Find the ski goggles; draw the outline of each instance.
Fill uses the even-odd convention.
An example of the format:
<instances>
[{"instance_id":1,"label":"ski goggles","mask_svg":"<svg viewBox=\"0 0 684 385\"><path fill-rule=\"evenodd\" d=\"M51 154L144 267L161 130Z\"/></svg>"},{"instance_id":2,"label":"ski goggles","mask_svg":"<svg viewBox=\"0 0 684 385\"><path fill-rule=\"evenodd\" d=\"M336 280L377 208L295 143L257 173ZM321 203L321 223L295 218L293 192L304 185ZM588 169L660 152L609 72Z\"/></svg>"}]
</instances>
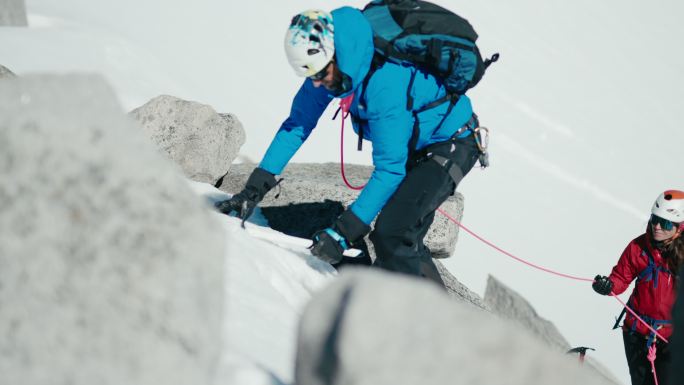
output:
<instances>
[{"instance_id":1,"label":"ski goggles","mask_svg":"<svg viewBox=\"0 0 684 385\"><path fill-rule=\"evenodd\" d=\"M324 68L318 72L308 77L310 79L313 81L320 81L324 79L327 76L329 67L332 63L332 61L331 60Z\"/></svg>"},{"instance_id":2,"label":"ski goggles","mask_svg":"<svg viewBox=\"0 0 684 385\"><path fill-rule=\"evenodd\" d=\"M664 231L669 231L679 226L680 225L671 221L652 214L650 220L651 225L654 226L657 224L660 225L661 229L666 230Z\"/></svg>"}]
</instances>

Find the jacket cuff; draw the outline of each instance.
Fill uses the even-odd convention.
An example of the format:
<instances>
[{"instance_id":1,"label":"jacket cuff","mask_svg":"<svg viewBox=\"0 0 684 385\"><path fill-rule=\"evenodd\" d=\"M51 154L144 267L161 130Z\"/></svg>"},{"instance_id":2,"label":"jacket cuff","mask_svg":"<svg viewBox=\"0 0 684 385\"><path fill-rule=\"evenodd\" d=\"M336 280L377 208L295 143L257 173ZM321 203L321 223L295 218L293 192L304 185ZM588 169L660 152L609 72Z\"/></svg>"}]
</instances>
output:
<instances>
[{"instance_id":1,"label":"jacket cuff","mask_svg":"<svg viewBox=\"0 0 684 385\"><path fill-rule=\"evenodd\" d=\"M349 209L347 209L339 216L334 225L334 229L344 237L346 238L349 243L353 245L360 240L371 231L370 226L366 224L360 219Z\"/></svg>"},{"instance_id":2,"label":"jacket cuff","mask_svg":"<svg viewBox=\"0 0 684 385\"><path fill-rule=\"evenodd\" d=\"M263 198L277 183L275 176L267 171L258 167L253 170L246 183L246 189L253 191L257 196L258 201L261 201Z\"/></svg>"}]
</instances>

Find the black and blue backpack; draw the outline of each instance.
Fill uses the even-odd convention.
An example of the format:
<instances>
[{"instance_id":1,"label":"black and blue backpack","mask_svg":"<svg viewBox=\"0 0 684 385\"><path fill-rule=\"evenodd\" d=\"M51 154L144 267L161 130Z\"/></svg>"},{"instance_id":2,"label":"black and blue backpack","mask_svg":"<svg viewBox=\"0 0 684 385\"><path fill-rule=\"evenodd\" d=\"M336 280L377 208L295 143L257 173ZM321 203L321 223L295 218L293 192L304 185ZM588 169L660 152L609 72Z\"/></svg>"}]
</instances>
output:
<instances>
[{"instance_id":1,"label":"black and blue backpack","mask_svg":"<svg viewBox=\"0 0 684 385\"><path fill-rule=\"evenodd\" d=\"M372 27L376 54L384 60L414 65L441 79L448 92L454 96L461 95L478 83L489 65L499 59L499 53L495 54L487 60L483 60L476 43L478 36L471 24L465 19L444 8L427 1L417 0L372 0L362 11Z\"/></svg>"}]
</instances>

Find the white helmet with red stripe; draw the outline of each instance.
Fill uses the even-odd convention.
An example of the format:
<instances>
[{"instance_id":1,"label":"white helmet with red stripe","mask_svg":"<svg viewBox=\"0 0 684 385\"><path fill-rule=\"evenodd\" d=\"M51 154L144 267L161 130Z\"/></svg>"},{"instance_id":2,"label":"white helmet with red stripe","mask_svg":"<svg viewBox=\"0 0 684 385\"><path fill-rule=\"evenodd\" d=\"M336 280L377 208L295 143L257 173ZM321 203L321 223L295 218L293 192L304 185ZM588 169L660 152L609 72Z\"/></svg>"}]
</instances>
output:
<instances>
[{"instance_id":1,"label":"white helmet with red stripe","mask_svg":"<svg viewBox=\"0 0 684 385\"><path fill-rule=\"evenodd\" d=\"M308 77L313 75L324 69L333 58L335 52L333 19L330 13L320 10L309 10L298 14L293 18L286 34L284 44L288 61L295 71L298 76L304 77Z\"/></svg>"},{"instance_id":2,"label":"white helmet with red stripe","mask_svg":"<svg viewBox=\"0 0 684 385\"><path fill-rule=\"evenodd\" d=\"M675 223L684 224L684 191L676 190L667 190L658 196L652 208L652 214Z\"/></svg>"}]
</instances>

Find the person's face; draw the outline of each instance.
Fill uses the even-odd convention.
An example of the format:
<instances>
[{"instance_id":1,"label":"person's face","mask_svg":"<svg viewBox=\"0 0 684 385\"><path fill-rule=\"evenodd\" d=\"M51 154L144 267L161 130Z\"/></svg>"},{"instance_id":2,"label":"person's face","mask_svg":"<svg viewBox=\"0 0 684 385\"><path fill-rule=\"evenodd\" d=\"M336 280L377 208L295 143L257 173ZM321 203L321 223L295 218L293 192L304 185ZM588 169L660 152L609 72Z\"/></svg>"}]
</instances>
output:
<instances>
[{"instance_id":1,"label":"person's face","mask_svg":"<svg viewBox=\"0 0 684 385\"><path fill-rule=\"evenodd\" d=\"M322 85L327 89L331 91L338 91L341 87L342 79L342 75L334 61L332 61L318 73L309 77L312 81L315 88L317 88Z\"/></svg>"},{"instance_id":2,"label":"person's face","mask_svg":"<svg viewBox=\"0 0 684 385\"><path fill-rule=\"evenodd\" d=\"M650 225L652 230L654 241L664 241L669 239L673 237L676 233L678 229L678 224L666 220L655 215L651 215Z\"/></svg>"}]
</instances>

